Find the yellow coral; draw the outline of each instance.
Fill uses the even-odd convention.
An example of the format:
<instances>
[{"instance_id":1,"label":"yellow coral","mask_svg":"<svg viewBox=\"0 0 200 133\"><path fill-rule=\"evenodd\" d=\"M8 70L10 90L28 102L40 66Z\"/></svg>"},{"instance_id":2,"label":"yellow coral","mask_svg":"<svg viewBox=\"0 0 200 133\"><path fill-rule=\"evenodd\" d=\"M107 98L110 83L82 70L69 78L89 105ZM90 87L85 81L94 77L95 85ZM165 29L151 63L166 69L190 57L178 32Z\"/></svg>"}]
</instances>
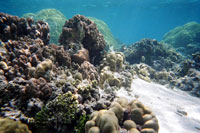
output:
<instances>
[{"instance_id":1,"label":"yellow coral","mask_svg":"<svg viewBox=\"0 0 200 133\"><path fill-rule=\"evenodd\" d=\"M31 131L29 130L27 125L23 124L19 121L15 121L7 118L0 118L0 133L31 133Z\"/></svg>"}]
</instances>

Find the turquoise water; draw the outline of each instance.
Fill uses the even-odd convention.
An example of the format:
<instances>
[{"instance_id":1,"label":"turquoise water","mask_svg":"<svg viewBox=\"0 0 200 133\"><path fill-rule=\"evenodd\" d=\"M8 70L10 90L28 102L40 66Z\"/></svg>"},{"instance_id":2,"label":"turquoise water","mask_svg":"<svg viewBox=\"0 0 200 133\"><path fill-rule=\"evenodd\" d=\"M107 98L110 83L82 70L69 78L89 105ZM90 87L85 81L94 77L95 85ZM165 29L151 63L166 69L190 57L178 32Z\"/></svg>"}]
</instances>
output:
<instances>
[{"instance_id":1,"label":"turquoise water","mask_svg":"<svg viewBox=\"0 0 200 133\"><path fill-rule=\"evenodd\" d=\"M42 9L50 8L54 8L60 11L68 18L70 18L75 15L78 14L95 17L104 21L110 28L114 36L119 39L122 43L130 44L143 38L154 38L158 40L161 40L164 34L175 27L179 26L192 21L200 22L200 0L0 0L0 12L8 13L13 15L22 16L23 14L32 12L33 13L40 11Z\"/></svg>"},{"instance_id":2,"label":"turquoise water","mask_svg":"<svg viewBox=\"0 0 200 133\"><path fill-rule=\"evenodd\" d=\"M0 133L14 133L22 130L31 133L126 133L132 132L143 133L200 133L200 37L200 0L0 0Z\"/></svg>"}]
</instances>

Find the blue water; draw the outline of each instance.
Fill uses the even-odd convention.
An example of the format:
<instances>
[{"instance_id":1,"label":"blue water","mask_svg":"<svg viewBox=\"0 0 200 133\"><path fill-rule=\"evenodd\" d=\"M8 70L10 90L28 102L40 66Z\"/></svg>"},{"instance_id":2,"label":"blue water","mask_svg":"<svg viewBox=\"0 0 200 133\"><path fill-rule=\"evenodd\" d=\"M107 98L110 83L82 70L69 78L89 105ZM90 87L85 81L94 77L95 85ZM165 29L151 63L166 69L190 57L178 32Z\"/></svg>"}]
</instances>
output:
<instances>
[{"instance_id":1,"label":"blue water","mask_svg":"<svg viewBox=\"0 0 200 133\"><path fill-rule=\"evenodd\" d=\"M68 18L70 18L76 14L81 14L83 15L95 17L102 20L106 22L110 28L113 34L116 38L120 39L122 43L130 44L143 38L154 38L158 40L162 39L163 35L171 29L180 25L193 21L200 22L200 0L0 0L0 12L8 13L14 15L20 16L26 13L34 13L42 9L47 8L55 8L60 11Z\"/></svg>"}]
</instances>

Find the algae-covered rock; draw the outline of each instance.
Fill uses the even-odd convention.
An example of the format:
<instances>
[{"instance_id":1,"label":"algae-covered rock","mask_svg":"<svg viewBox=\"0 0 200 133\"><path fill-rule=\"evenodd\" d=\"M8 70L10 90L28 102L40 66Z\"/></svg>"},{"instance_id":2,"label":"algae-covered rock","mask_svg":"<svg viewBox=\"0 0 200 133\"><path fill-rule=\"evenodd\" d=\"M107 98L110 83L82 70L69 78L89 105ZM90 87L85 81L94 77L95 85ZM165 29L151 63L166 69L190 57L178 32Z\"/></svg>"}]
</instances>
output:
<instances>
[{"instance_id":1,"label":"algae-covered rock","mask_svg":"<svg viewBox=\"0 0 200 133\"><path fill-rule=\"evenodd\" d=\"M58 40L59 36L60 35L62 30L62 26L63 26L66 20L66 17L59 11L55 9L44 9L40 11L35 14L33 13L28 13L23 15L22 17L27 18L29 17L32 18L37 21L40 20L42 20L48 23L50 27L50 43L54 43L58 44Z\"/></svg>"},{"instance_id":2,"label":"algae-covered rock","mask_svg":"<svg viewBox=\"0 0 200 133\"><path fill-rule=\"evenodd\" d=\"M115 48L118 47L118 44L109 28L107 24L103 21L93 17L87 17L91 20L94 21L94 22L97 26L98 30L102 33L106 42L109 47L113 47L112 46Z\"/></svg>"},{"instance_id":3,"label":"algae-covered rock","mask_svg":"<svg viewBox=\"0 0 200 133\"><path fill-rule=\"evenodd\" d=\"M74 122L76 114L78 110L78 104L77 97L73 94L71 92L67 92L67 93L59 95L53 100L48 102L41 111L36 114L35 120L37 128L38 131L45 132L58 130L61 131L62 129L63 133L65 131L69 131L71 127L72 128L74 127L70 125L70 124ZM56 123L58 124L55 124Z\"/></svg>"},{"instance_id":4,"label":"algae-covered rock","mask_svg":"<svg viewBox=\"0 0 200 133\"><path fill-rule=\"evenodd\" d=\"M173 29L164 35L163 40L163 42L170 44L175 47L185 47L189 44L195 43L199 43L200 41L200 24L195 22L190 22L182 26L177 27Z\"/></svg>"},{"instance_id":5,"label":"algae-covered rock","mask_svg":"<svg viewBox=\"0 0 200 133\"><path fill-rule=\"evenodd\" d=\"M29 130L27 125L26 124L22 124L20 121L16 121L6 118L0 118L0 133L31 133L31 131Z\"/></svg>"}]
</instances>

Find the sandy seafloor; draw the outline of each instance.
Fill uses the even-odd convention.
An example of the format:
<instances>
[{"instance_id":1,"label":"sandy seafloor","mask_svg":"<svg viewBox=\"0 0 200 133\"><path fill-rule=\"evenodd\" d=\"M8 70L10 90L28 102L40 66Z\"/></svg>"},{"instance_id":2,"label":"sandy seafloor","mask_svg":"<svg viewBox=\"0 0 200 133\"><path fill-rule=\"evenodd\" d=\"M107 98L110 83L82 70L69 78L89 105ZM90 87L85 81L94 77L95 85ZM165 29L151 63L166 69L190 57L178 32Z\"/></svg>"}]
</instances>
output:
<instances>
[{"instance_id":1,"label":"sandy seafloor","mask_svg":"<svg viewBox=\"0 0 200 133\"><path fill-rule=\"evenodd\" d=\"M145 105L151 108L156 115L159 121L160 128L159 133L200 133L200 99L192 96L187 93L180 90L167 88L164 86L154 83L149 83L145 81L138 78L137 78L133 80L132 87L132 93L131 91L129 95L123 88L118 91L117 94L118 96L125 97L131 100L136 96ZM186 114L187 111L187 116Z\"/></svg>"}]
</instances>

